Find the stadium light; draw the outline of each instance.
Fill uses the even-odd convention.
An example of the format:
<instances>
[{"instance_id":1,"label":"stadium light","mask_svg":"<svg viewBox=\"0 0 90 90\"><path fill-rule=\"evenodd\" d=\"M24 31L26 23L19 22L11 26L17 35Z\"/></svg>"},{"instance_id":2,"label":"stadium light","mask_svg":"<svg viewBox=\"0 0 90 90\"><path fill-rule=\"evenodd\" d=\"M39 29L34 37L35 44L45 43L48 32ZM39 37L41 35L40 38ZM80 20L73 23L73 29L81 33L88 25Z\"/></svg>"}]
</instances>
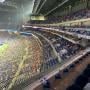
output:
<instances>
[{"instance_id":1,"label":"stadium light","mask_svg":"<svg viewBox=\"0 0 90 90\"><path fill-rule=\"evenodd\" d=\"M2 3L6 0L0 0L1 4Z\"/></svg>"}]
</instances>

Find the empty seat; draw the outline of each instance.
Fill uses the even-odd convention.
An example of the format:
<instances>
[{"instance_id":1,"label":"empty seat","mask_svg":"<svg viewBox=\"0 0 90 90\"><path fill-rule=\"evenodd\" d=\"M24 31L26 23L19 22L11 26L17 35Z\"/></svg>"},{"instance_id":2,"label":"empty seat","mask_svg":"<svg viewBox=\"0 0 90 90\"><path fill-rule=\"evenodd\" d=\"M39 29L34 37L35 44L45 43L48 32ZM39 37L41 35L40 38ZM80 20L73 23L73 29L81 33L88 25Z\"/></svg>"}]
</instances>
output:
<instances>
[{"instance_id":1,"label":"empty seat","mask_svg":"<svg viewBox=\"0 0 90 90\"><path fill-rule=\"evenodd\" d=\"M52 59L51 62L53 67L55 65Z\"/></svg>"},{"instance_id":2,"label":"empty seat","mask_svg":"<svg viewBox=\"0 0 90 90\"><path fill-rule=\"evenodd\" d=\"M60 73L58 73L55 75L55 79L61 79L61 77Z\"/></svg>"},{"instance_id":3,"label":"empty seat","mask_svg":"<svg viewBox=\"0 0 90 90\"><path fill-rule=\"evenodd\" d=\"M43 87L44 88L50 88L51 86L49 81L47 79L45 82L44 80Z\"/></svg>"},{"instance_id":4,"label":"empty seat","mask_svg":"<svg viewBox=\"0 0 90 90\"><path fill-rule=\"evenodd\" d=\"M51 68L52 64L50 60L48 63Z\"/></svg>"},{"instance_id":5,"label":"empty seat","mask_svg":"<svg viewBox=\"0 0 90 90\"><path fill-rule=\"evenodd\" d=\"M78 60L81 61L85 59L81 58Z\"/></svg>"},{"instance_id":6,"label":"empty seat","mask_svg":"<svg viewBox=\"0 0 90 90\"><path fill-rule=\"evenodd\" d=\"M57 64L56 60L53 59L54 66L56 64Z\"/></svg>"},{"instance_id":7,"label":"empty seat","mask_svg":"<svg viewBox=\"0 0 90 90\"><path fill-rule=\"evenodd\" d=\"M79 61L75 61L75 64L79 64Z\"/></svg>"},{"instance_id":8,"label":"empty seat","mask_svg":"<svg viewBox=\"0 0 90 90\"><path fill-rule=\"evenodd\" d=\"M68 69L64 69L63 72L64 73L66 73L70 71Z\"/></svg>"},{"instance_id":9,"label":"empty seat","mask_svg":"<svg viewBox=\"0 0 90 90\"><path fill-rule=\"evenodd\" d=\"M75 66L76 65L72 64L71 63L70 68L74 68Z\"/></svg>"}]
</instances>

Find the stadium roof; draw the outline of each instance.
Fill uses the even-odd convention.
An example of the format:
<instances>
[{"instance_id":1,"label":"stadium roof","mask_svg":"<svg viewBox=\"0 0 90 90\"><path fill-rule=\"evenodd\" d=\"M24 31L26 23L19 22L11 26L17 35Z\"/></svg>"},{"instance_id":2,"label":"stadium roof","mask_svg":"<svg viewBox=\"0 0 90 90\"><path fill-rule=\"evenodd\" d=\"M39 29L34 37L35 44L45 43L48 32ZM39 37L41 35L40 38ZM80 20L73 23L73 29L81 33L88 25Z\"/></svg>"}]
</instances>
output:
<instances>
[{"instance_id":1,"label":"stadium roof","mask_svg":"<svg viewBox=\"0 0 90 90\"><path fill-rule=\"evenodd\" d=\"M48 15L55 11L58 11L59 9L59 11L64 8L65 8L65 6L71 5L75 5L73 4L79 0L35 0L33 10L33 14L37 14Z\"/></svg>"}]
</instances>

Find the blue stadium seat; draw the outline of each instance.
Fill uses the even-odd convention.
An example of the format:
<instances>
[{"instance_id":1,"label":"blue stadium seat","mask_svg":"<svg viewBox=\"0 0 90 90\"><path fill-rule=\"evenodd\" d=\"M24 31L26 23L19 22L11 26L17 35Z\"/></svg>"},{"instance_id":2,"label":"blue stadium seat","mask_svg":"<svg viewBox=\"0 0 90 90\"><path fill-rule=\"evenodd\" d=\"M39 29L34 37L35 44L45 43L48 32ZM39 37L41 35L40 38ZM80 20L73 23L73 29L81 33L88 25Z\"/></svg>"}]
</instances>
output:
<instances>
[{"instance_id":1,"label":"blue stadium seat","mask_svg":"<svg viewBox=\"0 0 90 90\"><path fill-rule=\"evenodd\" d=\"M79 64L79 60L78 60L73 63L78 64Z\"/></svg>"},{"instance_id":2,"label":"blue stadium seat","mask_svg":"<svg viewBox=\"0 0 90 90\"><path fill-rule=\"evenodd\" d=\"M69 72L69 70L67 68L63 70L63 72L64 74Z\"/></svg>"},{"instance_id":3,"label":"blue stadium seat","mask_svg":"<svg viewBox=\"0 0 90 90\"><path fill-rule=\"evenodd\" d=\"M61 75L62 74L58 73L55 75L55 79L61 79Z\"/></svg>"},{"instance_id":4,"label":"blue stadium seat","mask_svg":"<svg viewBox=\"0 0 90 90\"><path fill-rule=\"evenodd\" d=\"M49 80L46 80L46 83L43 83L43 88L51 88L51 84L50 84Z\"/></svg>"},{"instance_id":5,"label":"blue stadium seat","mask_svg":"<svg viewBox=\"0 0 90 90\"><path fill-rule=\"evenodd\" d=\"M74 68L76 66L73 64L71 64L69 68Z\"/></svg>"}]
</instances>

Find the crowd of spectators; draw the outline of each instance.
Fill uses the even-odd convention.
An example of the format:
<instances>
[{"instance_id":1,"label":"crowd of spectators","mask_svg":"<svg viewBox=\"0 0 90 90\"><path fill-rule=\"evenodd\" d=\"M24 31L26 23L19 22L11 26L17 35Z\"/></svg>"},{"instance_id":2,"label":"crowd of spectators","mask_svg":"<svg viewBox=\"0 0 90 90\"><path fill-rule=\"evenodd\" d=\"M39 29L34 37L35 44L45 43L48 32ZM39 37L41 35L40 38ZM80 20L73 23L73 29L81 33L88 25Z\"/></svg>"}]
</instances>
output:
<instances>
[{"instance_id":1,"label":"crowd of spectators","mask_svg":"<svg viewBox=\"0 0 90 90\"><path fill-rule=\"evenodd\" d=\"M4 43L2 44L7 43L9 47L8 46L7 50L4 51L2 55L0 52L0 90L7 90L8 86L12 83L15 85L17 85L24 82L25 81L38 74L39 72L40 74L40 66L41 56L41 52L38 45L37 44L37 43L33 37L32 36L30 37L23 36L17 35L15 35L11 33L9 34L5 32L6 33L1 32L3 33L0 33L0 40L4 41L2 42ZM14 84L12 80L15 80L15 82ZM4 37L6 34L6 38ZM16 76L17 71L18 73ZM17 70L21 69L20 70L20 71Z\"/></svg>"},{"instance_id":2,"label":"crowd of spectators","mask_svg":"<svg viewBox=\"0 0 90 90\"><path fill-rule=\"evenodd\" d=\"M37 32L44 36L51 41L51 42L55 48L57 52L58 54L59 52L59 56L60 56L62 60L65 60L71 57L73 56L71 55L75 55L78 51L82 49L82 48L83 47L78 44L73 43L67 40L62 37L58 36L54 34L51 34L51 33L40 30L37 30Z\"/></svg>"},{"instance_id":3,"label":"crowd of spectators","mask_svg":"<svg viewBox=\"0 0 90 90\"><path fill-rule=\"evenodd\" d=\"M48 20L40 21L36 20L38 21L29 21L34 24L36 24L34 23L39 24L41 24L39 23L44 24L57 23L66 21L75 20L81 19L85 19L90 17L90 10L88 9L84 9L73 13L69 15L63 16L53 16L47 19Z\"/></svg>"},{"instance_id":4,"label":"crowd of spectators","mask_svg":"<svg viewBox=\"0 0 90 90\"><path fill-rule=\"evenodd\" d=\"M85 19L90 18L90 10L88 9L83 9L81 10L80 10L76 12L75 12L72 14L65 16L59 16L51 17L44 21L31 21L32 23L32 25L36 23L37 24L39 24L36 26L42 27L54 29L57 30L55 29L61 30L65 32L69 32L75 34L79 34L87 36L90 36L90 31L89 30L90 26L88 25L81 24L81 25L67 26L62 26L62 27L58 25L54 26L53 25L49 25L43 26L45 25L41 26L43 25L40 26L40 22L42 24L50 24L51 22L51 24L55 23L53 24L66 21L74 20Z\"/></svg>"},{"instance_id":5,"label":"crowd of spectators","mask_svg":"<svg viewBox=\"0 0 90 90\"><path fill-rule=\"evenodd\" d=\"M86 29L86 30L81 29L77 28L68 28L66 27L63 29L62 30L73 33L78 34L89 36L90 36L90 31Z\"/></svg>"},{"instance_id":6,"label":"crowd of spectators","mask_svg":"<svg viewBox=\"0 0 90 90\"><path fill-rule=\"evenodd\" d=\"M84 27L80 26L82 27L78 27L72 26L73 27L67 26L61 26L63 27L59 26L52 26L48 25L46 26L42 26L40 27L39 25L39 28L44 29L48 28L46 29L51 30L56 30L57 32L57 30L62 32L65 33L69 33L67 32L74 34L79 35L77 34L81 35L90 36L89 26L88 28Z\"/></svg>"},{"instance_id":7,"label":"crowd of spectators","mask_svg":"<svg viewBox=\"0 0 90 90\"><path fill-rule=\"evenodd\" d=\"M50 69L58 64L59 64L59 62L57 58L58 57L53 57L55 56L52 48L48 42L44 39L41 39L43 38L39 36L40 39L43 45L43 60L41 64L41 71L45 72L46 71Z\"/></svg>"}]
</instances>

